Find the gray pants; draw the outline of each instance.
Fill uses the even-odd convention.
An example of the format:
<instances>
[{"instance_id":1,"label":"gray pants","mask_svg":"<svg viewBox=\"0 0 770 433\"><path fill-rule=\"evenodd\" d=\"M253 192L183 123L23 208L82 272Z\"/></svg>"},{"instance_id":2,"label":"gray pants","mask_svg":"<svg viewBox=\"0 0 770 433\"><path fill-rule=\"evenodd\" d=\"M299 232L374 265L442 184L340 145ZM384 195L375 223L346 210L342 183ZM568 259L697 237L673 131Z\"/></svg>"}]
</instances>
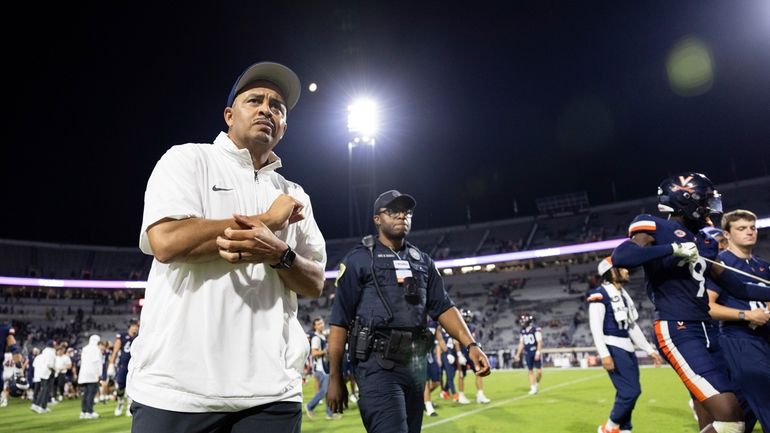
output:
<instances>
[{"instance_id":1,"label":"gray pants","mask_svg":"<svg viewBox=\"0 0 770 433\"><path fill-rule=\"evenodd\" d=\"M83 387L83 395L81 405L81 411L85 413L89 413L93 412L94 399L98 390L98 383L85 383L80 385Z\"/></svg>"},{"instance_id":2,"label":"gray pants","mask_svg":"<svg viewBox=\"0 0 770 433\"><path fill-rule=\"evenodd\" d=\"M48 402L50 401L52 388L55 378L53 374L47 379L41 379L40 384L38 390L35 394L33 403L38 406L44 409L47 408Z\"/></svg>"},{"instance_id":3,"label":"gray pants","mask_svg":"<svg viewBox=\"0 0 770 433\"><path fill-rule=\"evenodd\" d=\"M133 416L132 423L132 433L245 433L249 432L272 433L300 433L302 416L301 402L278 402L267 404L236 412L217 412L195 413L167 411L143 405L134 401L130 409Z\"/></svg>"}]
</instances>

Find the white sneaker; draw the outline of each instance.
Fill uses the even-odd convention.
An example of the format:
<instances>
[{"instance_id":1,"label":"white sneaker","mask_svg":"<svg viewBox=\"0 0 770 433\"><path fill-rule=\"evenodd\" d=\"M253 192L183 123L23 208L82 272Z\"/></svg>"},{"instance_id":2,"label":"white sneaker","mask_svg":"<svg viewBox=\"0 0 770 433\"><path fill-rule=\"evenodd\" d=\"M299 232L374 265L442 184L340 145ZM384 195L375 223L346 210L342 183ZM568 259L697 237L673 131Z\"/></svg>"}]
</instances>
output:
<instances>
[{"instance_id":1,"label":"white sneaker","mask_svg":"<svg viewBox=\"0 0 770 433\"><path fill-rule=\"evenodd\" d=\"M0 408L3 407L7 407L8 403L8 401L7 399L4 399L0 400Z\"/></svg>"},{"instance_id":2,"label":"white sneaker","mask_svg":"<svg viewBox=\"0 0 770 433\"><path fill-rule=\"evenodd\" d=\"M80 419L86 419L87 417L87 413L83 412L81 412L79 418Z\"/></svg>"},{"instance_id":3,"label":"white sneaker","mask_svg":"<svg viewBox=\"0 0 770 433\"><path fill-rule=\"evenodd\" d=\"M457 401L460 404L467 405L465 404L470 404L471 402L464 394L460 394L460 395Z\"/></svg>"},{"instance_id":4,"label":"white sneaker","mask_svg":"<svg viewBox=\"0 0 770 433\"><path fill-rule=\"evenodd\" d=\"M529 395L533 395L537 394L538 391L537 388L533 387L533 389L532 387L528 393Z\"/></svg>"},{"instance_id":5,"label":"white sneaker","mask_svg":"<svg viewBox=\"0 0 770 433\"><path fill-rule=\"evenodd\" d=\"M100 417L99 413L93 412L91 412L87 414L87 418L90 419L96 419Z\"/></svg>"},{"instance_id":6,"label":"white sneaker","mask_svg":"<svg viewBox=\"0 0 770 433\"><path fill-rule=\"evenodd\" d=\"M349 399L350 403L355 404L357 404L358 399L354 393L352 393L349 395Z\"/></svg>"},{"instance_id":7,"label":"white sneaker","mask_svg":"<svg viewBox=\"0 0 770 433\"><path fill-rule=\"evenodd\" d=\"M114 415L117 416L121 416L123 409L123 401L119 401L114 411Z\"/></svg>"},{"instance_id":8,"label":"white sneaker","mask_svg":"<svg viewBox=\"0 0 770 433\"><path fill-rule=\"evenodd\" d=\"M491 400L486 397L483 393L477 393L476 400L477 403L482 404L487 404L491 402Z\"/></svg>"},{"instance_id":9,"label":"white sneaker","mask_svg":"<svg viewBox=\"0 0 770 433\"><path fill-rule=\"evenodd\" d=\"M429 410L426 410L426 415L429 416L433 417L434 416L438 416L437 412L433 409Z\"/></svg>"}]
</instances>

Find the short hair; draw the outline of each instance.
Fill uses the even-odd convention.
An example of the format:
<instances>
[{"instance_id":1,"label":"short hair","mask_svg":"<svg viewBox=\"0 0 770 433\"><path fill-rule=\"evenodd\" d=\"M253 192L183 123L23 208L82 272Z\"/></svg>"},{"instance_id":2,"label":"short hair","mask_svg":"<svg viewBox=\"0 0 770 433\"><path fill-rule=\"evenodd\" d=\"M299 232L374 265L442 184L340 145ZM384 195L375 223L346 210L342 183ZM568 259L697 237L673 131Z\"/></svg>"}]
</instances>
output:
<instances>
[{"instance_id":1,"label":"short hair","mask_svg":"<svg viewBox=\"0 0 770 433\"><path fill-rule=\"evenodd\" d=\"M757 216L753 212L746 210L741 209L737 209L724 214L721 221L721 228L726 231L729 231L732 223L738 220L743 219L750 221L757 221Z\"/></svg>"},{"instance_id":2,"label":"short hair","mask_svg":"<svg viewBox=\"0 0 770 433\"><path fill-rule=\"evenodd\" d=\"M323 320L324 319L320 316L314 318L312 324L314 329L318 322Z\"/></svg>"}]
</instances>

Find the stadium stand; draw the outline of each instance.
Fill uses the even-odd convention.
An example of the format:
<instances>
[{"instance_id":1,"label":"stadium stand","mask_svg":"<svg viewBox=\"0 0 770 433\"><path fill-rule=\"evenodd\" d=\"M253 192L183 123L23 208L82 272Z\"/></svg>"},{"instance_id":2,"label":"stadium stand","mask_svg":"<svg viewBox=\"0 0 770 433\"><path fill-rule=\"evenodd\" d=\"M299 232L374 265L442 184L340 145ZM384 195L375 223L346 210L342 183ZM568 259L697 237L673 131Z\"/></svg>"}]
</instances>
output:
<instances>
[{"instance_id":1,"label":"stadium stand","mask_svg":"<svg viewBox=\"0 0 770 433\"><path fill-rule=\"evenodd\" d=\"M444 270L446 286L458 307L472 310L475 314L482 343L491 351L507 351L516 345L518 336L516 319L523 311L533 314L542 329L546 347L579 347L592 345L582 293L588 288L586 280L593 273L597 261L610 252L608 250L498 264L475 272L460 269ZM555 215L526 216L497 221L414 231L408 239L438 260L555 247L569 244L623 238L630 219L641 212L656 213L656 198L652 197L603 205ZM52 332L83 343L91 331L109 338L114 330L123 329L127 317L138 315L143 290L121 290L0 286L0 296L4 301L0 311L0 320L13 320L27 345L40 343ZM146 280L152 259L135 248L71 245L0 239L0 276L95 280ZM725 198L725 209L745 208L753 210L762 218L770 216L770 176L718 185ZM321 299L300 299L300 318L309 330L311 317L328 315L334 293L333 280L328 280ZM640 311L643 327L651 329L652 310L643 288L643 272L635 272L628 287ZM335 269L346 252L359 242L358 237L327 240L328 269ZM769 230L761 230L757 256L770 257Z\"/></svg>"}]
</instances>

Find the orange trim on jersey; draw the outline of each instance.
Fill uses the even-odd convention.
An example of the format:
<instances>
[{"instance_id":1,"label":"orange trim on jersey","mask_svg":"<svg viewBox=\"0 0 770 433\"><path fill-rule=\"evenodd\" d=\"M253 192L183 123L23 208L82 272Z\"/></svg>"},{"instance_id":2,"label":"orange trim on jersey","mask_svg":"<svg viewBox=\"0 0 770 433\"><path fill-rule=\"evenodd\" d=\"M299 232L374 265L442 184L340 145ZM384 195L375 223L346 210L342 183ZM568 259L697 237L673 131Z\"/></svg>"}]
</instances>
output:
<instances>
[{"instance_id":1,"label":"orange trim on jersey","mask_svg":"<svg viewBox=\"0 0 770 433\"><path fill-rule=\"evenodd\" d=\"M660 320L656 320L654 323L654 328L655 334L662 352L666 358L671 364L688 390L697 398L699 402L702 402L708 398L703 391L698 388L686 374L677 360L673 355L670 348L668 346L660 328Z\"/></svg>"},{"instance_id":2,"label":"orange trim on jersey","mask_svg":"<svg viewBox=\"0 0 770 433\"><path fill-rule=\"evenodd\" d=\"M591 295L587 298L587 302L591 302L598 301L603 299L603 295L600 293L596 293Z\"/></svg>"}]
</instances>

